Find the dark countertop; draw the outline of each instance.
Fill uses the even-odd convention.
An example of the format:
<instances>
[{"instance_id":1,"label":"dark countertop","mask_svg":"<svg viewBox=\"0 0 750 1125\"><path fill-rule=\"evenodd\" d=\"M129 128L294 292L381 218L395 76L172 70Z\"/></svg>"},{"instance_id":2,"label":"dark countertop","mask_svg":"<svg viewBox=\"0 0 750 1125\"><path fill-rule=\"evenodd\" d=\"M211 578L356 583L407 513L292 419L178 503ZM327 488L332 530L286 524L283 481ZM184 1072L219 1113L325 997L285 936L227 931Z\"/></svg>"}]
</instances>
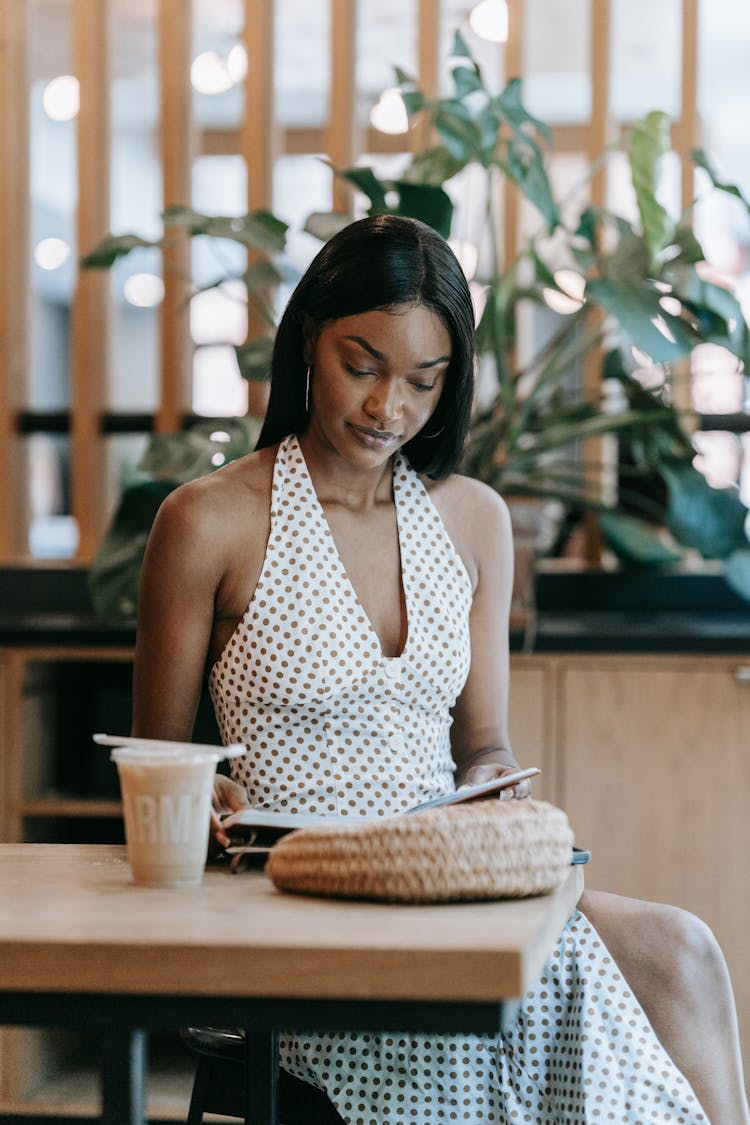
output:
<instances>
[{"instance_id":1,"label":"dark countertop","mask_svg":"<svg viewBox=\"0 0 750 1125\"><path fill-rule=\"evenodd\" d=\"M693 574L674 572L648 572L614 573L577 571L539 574L536 589L537 611L529 617L526 630L514 629L511 634L511 650L538 652L576 652L705 653L750 654L750 604L733 594L719 573ZM86 571L81 568L40 567L0 569L0 646L91 646L132 648L135 637L135 622L107 624L94 615L86 585Z\"/></svg>"}]
</instances>

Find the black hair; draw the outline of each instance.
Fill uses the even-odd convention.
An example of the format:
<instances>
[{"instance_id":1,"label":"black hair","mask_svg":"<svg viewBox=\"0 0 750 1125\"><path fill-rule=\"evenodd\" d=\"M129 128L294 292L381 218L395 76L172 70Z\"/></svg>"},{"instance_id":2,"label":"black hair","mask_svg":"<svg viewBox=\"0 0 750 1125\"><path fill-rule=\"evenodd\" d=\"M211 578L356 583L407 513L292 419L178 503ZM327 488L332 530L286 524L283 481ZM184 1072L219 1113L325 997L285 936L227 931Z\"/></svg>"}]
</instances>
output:
<instances>
[{"instance_id":1,"label":"black hair","mask_svg":"<svg viewBox=\"0 0 750 1125\"><path fill-rule=\"evenodd\" d=\"M458 261L445 240L433 229L417 220L381 214L354 222L339 231L317 254L293 292L278 327L272 356L269 406L256 448L271 446L290 433L303 433L307 425L306 387L307 371L306 345L310 337L331 321L373 310L386 310L405 305L422 305L437 314L451 336L452 351L440 400L424 428L403 446L412 468L437 480L448 476L460 461L467 435L474 388L474 314L468 285Z\"/></svg>"}]
</instances>

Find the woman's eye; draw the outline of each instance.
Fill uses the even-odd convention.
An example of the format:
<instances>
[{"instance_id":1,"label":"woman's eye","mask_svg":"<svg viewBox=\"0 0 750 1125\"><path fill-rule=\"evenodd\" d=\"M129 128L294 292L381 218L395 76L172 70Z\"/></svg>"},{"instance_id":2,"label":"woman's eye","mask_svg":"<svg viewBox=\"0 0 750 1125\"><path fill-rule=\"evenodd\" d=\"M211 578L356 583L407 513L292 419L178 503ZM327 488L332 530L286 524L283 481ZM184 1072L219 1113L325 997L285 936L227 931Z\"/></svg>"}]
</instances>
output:
<instances>
[{"instance_id":1,"label":"woman's eye","mask_svg":"<svg viewBox=\"0 0 750 1125\"><path fill-rule=\"evenodd\" d=\"M346 368L349 373L356 377L365 377L374 374L372 371L358 369L354 367L349 364L345 364Z\"/></svg>"},{"instance_id":2,"label":"woman's eye","mask_svg":"<svg viewBox=\"0 0 750 1125\"><path fill-rule=\"evenodd\" d=\"M418 391L423 392L427 392L432 391L436 388L436 383L431 384L417 383L413 383L412 386Z\"/></svg>"}]
</instances>

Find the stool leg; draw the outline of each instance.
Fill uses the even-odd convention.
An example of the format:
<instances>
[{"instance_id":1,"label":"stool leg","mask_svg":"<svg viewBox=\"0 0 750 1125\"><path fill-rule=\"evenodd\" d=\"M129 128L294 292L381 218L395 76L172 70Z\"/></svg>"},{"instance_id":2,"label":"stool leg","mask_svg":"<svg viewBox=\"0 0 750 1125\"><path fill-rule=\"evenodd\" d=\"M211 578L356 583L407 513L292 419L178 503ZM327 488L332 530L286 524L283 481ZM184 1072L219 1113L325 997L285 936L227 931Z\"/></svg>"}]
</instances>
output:
<instances>
[{"instance_id":1,"label":"stool leg","mask_svg":"<svg viewBox=\"0 0 750 1125\"><path fill-rule=\"evenodd\" d=\"M245 1058L245 1120L256 1125L279 1125L278 1108L278 1033L274 1031L262 1032L251 1031L246 1033Z\"/></svg>"},{"instance_id":2,"label":"stool leg","mask_svg":"<svg viewBox=\"0 0 750 1125\"><path fill-rule=\"evenodd\" d=\"M145 1080L147 1065L147 1033L141 1030L121 1030L112 1029L103 1036L101 1072L102 1078L102 1121L108 1125L141 1125L145 1120Z\"/></svg>"},{"instance_id":3,"label":"stool leg","mask_svg":"<svg viewBox=\"0 0 750 1125\"><path fill-rule=\"evenodd\" d=\"M206 1096L211 1070L211 1059L199 1056L193 1084L190 1103L188 1112L187 1125L202 1125L206 1104Z\"/></svg>"}]
</instances>

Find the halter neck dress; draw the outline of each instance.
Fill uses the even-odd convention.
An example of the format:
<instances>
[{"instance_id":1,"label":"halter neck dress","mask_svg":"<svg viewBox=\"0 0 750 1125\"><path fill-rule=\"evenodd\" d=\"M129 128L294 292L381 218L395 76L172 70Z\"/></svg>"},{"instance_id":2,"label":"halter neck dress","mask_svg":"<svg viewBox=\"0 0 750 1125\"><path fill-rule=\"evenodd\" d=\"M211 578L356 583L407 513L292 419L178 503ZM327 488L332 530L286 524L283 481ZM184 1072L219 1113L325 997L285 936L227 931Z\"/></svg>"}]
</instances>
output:
<instances>
[{"instance_id":1,"label":"halter neck dress","mask_svg":"<svg viewBox=\"0 0 750 1125\"><path fill-rule=\"evenodd\" d=\"M223 742L245 742L247 755L232 761L233 778L245 787L252 806L356 819L391 814L453 790L454 765L450 753L450 711L467 677L470 661L469 616L473 594L468 574L422 482L400 453L393 459L393 482L408 630L402 653L387 657L346 572L295 435L280 443L273 471L270 532L262 572L249 606L209 675L209 687ZM708 1125L690 1086L667 1055L592 925L575 911L510 1031L492 1036L439 1036L349 1032L282 1037L280 1062L285 1069L324 1090L348 1125L463 1122L473 1125L627 1123L668 1122Z\"/></svg>"}]
</instances>

